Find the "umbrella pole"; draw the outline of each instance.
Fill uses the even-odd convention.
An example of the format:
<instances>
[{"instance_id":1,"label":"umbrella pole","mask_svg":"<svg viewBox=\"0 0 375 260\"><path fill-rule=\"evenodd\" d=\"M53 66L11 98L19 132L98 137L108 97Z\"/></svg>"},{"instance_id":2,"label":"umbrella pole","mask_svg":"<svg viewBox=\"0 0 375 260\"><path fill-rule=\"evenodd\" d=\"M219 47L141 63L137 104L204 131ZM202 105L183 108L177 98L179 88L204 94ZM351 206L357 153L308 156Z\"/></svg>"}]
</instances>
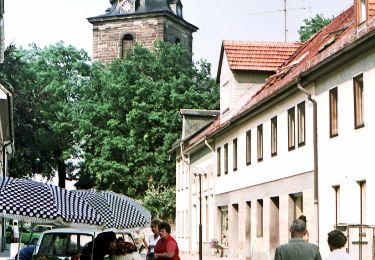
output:
<instances>
[{"instance_id":1,"label":"umbrella pole","mask_svg":"<svg viewBox=\"0 0 375 260\"><path fill-rule=\"evenodd\" d=\"M93 260L94 249L95 243L96 232L94 232L93 241L92 240L93 244L92 242L91 256L91 260ZM18 258L17 260L19 260Z\"/></svg>"},{"instance_id":2,"label":"umbrella pole","mask_svg":"<svg viewBox=\"0 0 375 260\"><path fill-rule=\"evenodd\" d=\"M20 256L19 256L21 244L22 234L23 227L23 223L21 223L21 229L19 233L19 237L18 246L17 259L15 260L19 260Z\"/></svg>"}]
</instances>

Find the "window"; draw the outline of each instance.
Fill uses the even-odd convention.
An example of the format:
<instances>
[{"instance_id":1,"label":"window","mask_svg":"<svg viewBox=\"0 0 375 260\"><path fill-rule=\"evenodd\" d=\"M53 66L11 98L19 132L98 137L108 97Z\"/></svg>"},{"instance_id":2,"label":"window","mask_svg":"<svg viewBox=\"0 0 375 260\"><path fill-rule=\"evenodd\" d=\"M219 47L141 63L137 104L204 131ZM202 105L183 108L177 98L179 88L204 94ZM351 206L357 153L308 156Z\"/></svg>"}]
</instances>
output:
<instances>
[{"instance_id":1,"label":"window","mask_svg":"<svg viewBox=\"0 0 375 260\"><path fill-rule=\"evenodd\" d=\"M299 147L305 145L305 135L306 137L305 128L305 102L301 102L301 103L297 105L297 109L298 127L298 145Z\"/></svg>"},{"instance_id":2,"label":"window","mask_svg":"<svg viewBox=\"0 0 375 260\"><path fill-rule=\"evenodd\" d=\"M354 115L355 125L355 129L360 128L364 126L363 104L363 75L361 74L353 79L354 87Z\"/></svg>"},{"instance_id":3,"label":"window","mask_svg":"<svg viewBox=\"0 0 375 260\"><path fill-rule=\"evenodd\" d=\"M263 125L259 125L257 128L257 154L258 162L262 161L263 159Z\"/></svg>"},{"instance_id":4,"label":"window","mask_svg":"<svg viewBox=\"0 0 375 260\"><path fill-rule=\"evenodd\" d=\"M221 149L219 146L217 149L217 176L220 176L221 174Z\"/></svg>"},{"instance_id":5,"label":"window","mask_svg":"<svg viewBox=\"0 0 375 260\"><path fill-rule=\"evenodd\" d=\"M134 37L130 34L125 34L122 39L122 58L126 58L127 52L134 47Z\"/></svg>"},{"instance_id":6,"label":"window","mask_svg":"<svg viewBox=\"0 0 375 260\"><path fill-rule=\"evenodd\" d=\"M233 140L233 171L236 171L237 169L237 157L238 159L237 152L237 138Z\"/></svg>"},{"instance_id":7,"label":"window","mask_svg":"<svg viewBox=\"0 0 375 260\"><path fill-rule=\"evenodd\" d=\"M263 201L262 199L258 199L257 202L257 220L256 233L257 237L262 237L263 235Z\"/></svg>"},{"instance_id":8,"label":"window","mask_svg":"<svg viewBox=\"0 0 375 260\"><path fill-rule=\"evenodd\" d=\"M293 107L288 110L288 149L291 150L295 149L295 108Z\"/></svg>"},{"instance_id":9,"label":"window","mask_svg":"<svg viewBox=\"0 0 375 260\"><path fill-rule=\"evenodd\" d=\"M230 100L230 90L229 81L227 81L221 88L220 99L221 105L220 110L221 108L221 114L223 114L229 110Z\"/></svg>"},{"instance_id":10,"label":"window","mask_svg":"<svg viewBox=\"0 0 375 260\"><path fill-rule=\"evenodd\" d=\"M248 130L246 133L246 165L250 165L251 163L251 130Z\"/></svg>"},{"instance_id":11,"label":"window","mask_svg":"<svg viewBox=\"0 0 375 260\"><path fill-rule=\"evenodd\" d=\"M330 119L329 117L330 123L330 137L334 137L338 135L338 97L337 86L329 91L329 106Z\"/></svg>"},{"instance_id":12,"label":"window","mask_svg":"<svg viewBox=\"0 0 375 260\"><path fill-rule=\"evenodd\" d=\"M223 207L219 207L220 214L221 216L220 220L221 224L221 244L226 246L228 242L228 221L228 207L226 206L221 206Z\"/></svg>"},{"instance_id":13,"label":"window","mask_svg":"<svg viewBox=\"0 0 375 260\"><path fill-rule=\"evenodd\" d=\"M224 147L224 173L227 174L228 174L228 144L225 144Z\"/></svg>"},{"instance_id":14,"label":"window","mask_svg":"<svg viewBox=\"0 0 375 260\"><path fill-rule=\"evenodd\" d=\"M336 226L339 222L340 216L340 186L338 185L334 186L333 187L335 194L335 224Z\"/></svg>"},{"instance_id":15,"label":"window","mask_svg":"<svg viewBox=\"0 0 375 260\"><path fill-rule=\"evenodd\" d=\"M359 207L360 213L360 225L362 225L366 224L366 218L365 220L366 212L366 181L364 180L362 180L357 182L359 186L359 196L360 202L359 200L360 209Z\"/></svg>"},{"instance_id":16,"label":"window","mask_svg":"<svg viewBox=\"0 0 375 260\"><path fill-rule=\"evenodd\" d=\"M359 6L357 6L358 10L358 23L362 23L362 22L366 21L367 17L367 11L366 0L360 0L359 2Z\"/></svg>"},{"instance_id":17,"label":"window","mask_svg":"<svg viewBox=\"0 0 375 260\"><path fill-rule=\"evenodd\" d=\"M276 156L277 154L277 118L276 116L271 119L271 156Z\"/></svg>"}]
</instances>

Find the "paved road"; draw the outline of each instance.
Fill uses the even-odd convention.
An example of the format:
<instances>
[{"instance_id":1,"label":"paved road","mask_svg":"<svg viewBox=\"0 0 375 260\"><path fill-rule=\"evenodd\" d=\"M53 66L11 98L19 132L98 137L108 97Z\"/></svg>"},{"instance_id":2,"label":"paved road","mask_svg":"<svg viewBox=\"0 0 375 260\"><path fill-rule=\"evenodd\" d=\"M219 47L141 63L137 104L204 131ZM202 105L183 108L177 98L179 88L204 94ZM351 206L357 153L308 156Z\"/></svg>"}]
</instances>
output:
<instances>
[{"instance_id":1,"label":"paved road","mask_svg":"<svg viewBox=\"0 0 375 260\"><path fill-rule=\"evenodd\" d=\"M181 260L198 260L199 258L200 257L196 254L193 255L193 254L182 253L180 256ZM228 257L221 258L213 256L207 256L205 255L201 258L203 258L203 260L239 260L239 258L226 258ZM9 250L5 250L4 252L0 252L0 260L8 260L9 258L9 254L10 254Z\"/></svg>"},{"instance_id":2,"label":"paved road","mask_svg":"<svg viewBox=\"0 0 375 260\"><path fill-rule=\"evenodd\" d=\"M214 256L209 256L203 255L202 259L205 260L235 260L239 260L239 258L232 258L226 257L222 258ZM195 255L189 254L187 254L185 253L180 255L181 260L198 260L199 258L198 254L193 254Z\"/></svg>"}]
</instances>

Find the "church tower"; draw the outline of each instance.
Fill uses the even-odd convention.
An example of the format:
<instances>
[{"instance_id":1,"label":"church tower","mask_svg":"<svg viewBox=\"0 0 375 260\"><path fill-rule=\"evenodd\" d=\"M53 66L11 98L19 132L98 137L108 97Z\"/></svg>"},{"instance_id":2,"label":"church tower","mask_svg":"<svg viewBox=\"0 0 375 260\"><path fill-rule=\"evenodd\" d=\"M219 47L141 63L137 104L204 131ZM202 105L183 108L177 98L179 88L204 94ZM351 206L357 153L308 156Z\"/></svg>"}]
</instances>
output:
<instances>
[{"instance_id":1,"label":"church tower","mask_svg":"<svg viewBox=\"0 0 375 260\"><path fill-rule=\"evenodd\" d=\"M106 10L105 14L89 18L87 19L93 26L93 59L106 62L118 58L124 58L126 49L132 47L135 43L139 43L147 48L152 49L154 42L158 39L173 43L179 43L183 45L192 53L192 43L193 39L192 34L199 29L183 19L183 7L180 0L109 0L112 6Z\"/></svg>"}]
</instances>

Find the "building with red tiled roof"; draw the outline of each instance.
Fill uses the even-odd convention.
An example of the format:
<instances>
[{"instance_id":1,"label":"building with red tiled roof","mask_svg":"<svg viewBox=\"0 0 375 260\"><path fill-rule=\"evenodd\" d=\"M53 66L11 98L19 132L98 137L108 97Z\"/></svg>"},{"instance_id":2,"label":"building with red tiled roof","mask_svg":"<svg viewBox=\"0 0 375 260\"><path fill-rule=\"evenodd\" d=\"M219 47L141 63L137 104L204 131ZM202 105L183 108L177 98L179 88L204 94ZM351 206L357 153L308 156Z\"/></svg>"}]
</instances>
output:
<instances>
[{"instance_id":1,"label":"building with red tiled roof","mask_svg":"<svg viewBox=\"0 0 375 260\"><path fill-rule=\"evenodd\" d=\"M288 228L293 219L305 214L311 243L318 244L323 258L330 254L325 235L335 227L339 227L348 235L347 251L353 256L362 255L362 259L372 259L374 252L372 237L367 235L374 232L375 220L375 210L370 207L370 199L375 191L375 178L372 172L372 146L375 142L375 117L370 113L374 111L375 85L375 0L354 0L354 5L343 12L303 44L294 44L295 50L282 58L269 56L264 53L264 45L258 45L259 51L248 48L257 55L245 54L245 47L232 47L233 43L223 44L218 80L220 84L220 115L212 122L180 142L177 151L176 184L177 188L176 235L178 239L189 234L188 245L190 251L197 252L199 209L202 209L203 241L207 243L212 239L217 239L225 248L225 255L242 259L273 259L277 246L287 242L290 236ZM189 209L184 211L178 209L182 202L188 202ZM202 187L199 186L198 176L203 174ZM277 60L279 64L273 72L271 67ZM198 201L202 194L202 208Z\"/></svg>"}]
</instances>

